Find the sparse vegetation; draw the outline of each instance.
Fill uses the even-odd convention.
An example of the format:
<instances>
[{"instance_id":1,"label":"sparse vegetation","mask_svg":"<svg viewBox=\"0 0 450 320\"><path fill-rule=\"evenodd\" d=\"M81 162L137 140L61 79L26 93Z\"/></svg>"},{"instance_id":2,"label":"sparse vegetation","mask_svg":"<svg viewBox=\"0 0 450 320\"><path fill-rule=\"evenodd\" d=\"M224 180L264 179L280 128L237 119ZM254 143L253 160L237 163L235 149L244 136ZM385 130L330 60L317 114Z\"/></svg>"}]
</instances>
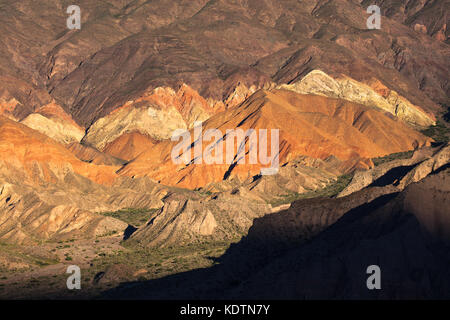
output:
<instances>
[{"instance_id":1,"label":"sparse vegetation","mask_svg":"<svg viewBox=\"0 0 450 320\"><path fill-rule=\"evenodd\" d=\"M0 252L1 257L7 261L17 263L22 266L17 268L13 270L9 269L3 270L0 263L0 273L8 271L23 272L27 270L31 270L31 266L38 266L40 267L55 264L59 262L56 256L49 252L48 254L40 252L33 252L28 246L24 246L0 242Z\"/></svg>"},{"instance_id":2,"label":"sparse vegetation","mask_svg":"<svg viewBox=\"0 0 450 320\"><path fill-rule=\"evenodd\" d=\"M118 233L118 231L116 230L112 230L110 231L105 233L101 235L96 236L98 237L106 237L114 235Z\"/></svg>"},{"instance_id":3,"label":"sparse vegetation","mask_svg":"<svg viewBox=\"0 0 450 320\"><path fill-rule=\"evenodd\" d=\"M297 200L314 198L323 197L330 198L335 196L345 188L350 182L353 176L352 174L340 175L335 182L331 183L324 188L320 189L313 190L303 193L299 193L293 192L286 195L283 195L279 198L268 202L274 207L279 206L284 204L291 203Z\"/></svg>"},{"instance_id":4,"label":"sparse vegetation","mask_svg":"<svg viewBox=\"0 0 450 320\"><path fill-rule=\"evenodd\" d=\"M352 180L353 176L352 174L346 174L338 177L337 181L325 187L326 188L316 190L311 192L307 194L306 195L307 198L322 197L334 197L339 193L346 187L347 187L351 180Z\"/></svg>"},{"instance_id":5,"label":"sparse vegetation","mask_svg":"<svg viewBox=\"0 0 450 320\"><path fill-rule=\"evenodd\" d=\"M408 151L406 152L402 152L390 154L383 157L373 158L372 160L375 166L377 166L381 164L395 160L402 159L408 159L412 157L414 152L415 151Z\"/></svg>"},{"instance_id":6,"label":"sparse vegetation","mask_svg":"<svg viewBox=\"0 0 450 320\"><path fill-rule=\"evenodd\" d=\"M300 194L296 192L294 192L284 195L282 195L277 199L269 201L267 202L273 206L274 207L280 206L284 204L292 203L292 202L301 198L301 194Z\"/></svg>"},{"instance_id":7,"label":"sparse vegetation","mask_svg":"<svg viewBox=\"0 0 450 320\"><path fill-rule=\"evenodd\" d=\"M436 143L440 144L449 142L450 130L445 124L438 120L435 126L431 126L428 128L420 132L425 135L434 139Z\"/></svg>"},{"instance_id":8,"label":"sparse vegetation","mask_svg":"<svg viewBox=\"0 0 450 320\"><path fill-rule=\"evenodd\" d=\"M196 190L200 195L205 196L209 196L213 194L211 191L202 189L201 187L200 189Z\"/></svg>"},{"instance_id":9,"label":"sparse vegetation","mask_svg":"<svg viewBox=\"0 0 450 320\"><path fill-rule=\"evenodd\" d=\"M94 267L88 271L94 274L103 271L107 266L120 264L127 265L135 269L144 269L148 271L144 276L148 279L157 278L171 274L183 272L199 268L209 267L215 264L213 257L220 257L230 247L230 242L216 242L212 243L194 243L178 247L156 248L147 248L136 245L127 245L128 251L119 251L109 254L100 254L93 262Z\"/></svg>"},{"instance_id":10,"label":"sparse vegetation","mask_svg":"<svg viewBox=\"0 0 450 320\"><path fill-rule=\"evenodd\" d=\"M131 225L135 226L139 226L147 222L151 215L159 209L140 209L130 208L126 208L113 212L104 212L100 213L100 214L118 219L123 221Z\"/></svg>"}]
</instances>

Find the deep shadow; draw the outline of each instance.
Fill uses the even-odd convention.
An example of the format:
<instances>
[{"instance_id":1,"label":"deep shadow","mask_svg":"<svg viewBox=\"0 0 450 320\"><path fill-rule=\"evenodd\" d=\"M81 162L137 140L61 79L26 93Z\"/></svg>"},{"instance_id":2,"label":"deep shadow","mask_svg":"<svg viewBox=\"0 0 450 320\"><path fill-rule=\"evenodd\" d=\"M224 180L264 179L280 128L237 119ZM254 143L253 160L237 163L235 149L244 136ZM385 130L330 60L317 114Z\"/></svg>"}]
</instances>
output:
<instances>
[{"instance_id":1,"label":"deep shadow","mask_svg":"<svg viewBox=\"0 0 450 320\"><path fill-rule=\"evenodd\" d=\"M125 229L123 237L123 240L126 240L131 237L131 236L137 229L137 228L131 225L127 225L129 226Z\"/></svg>"},{"instance_id":2,"label":"deep shadow","mask_svg":"<svg viewBox=\"0 0 450 320\"><path fill-rule=\"evenodd\" d=\"M439 174L439 173L444 171L448 169L449 167L450 169L450 163L445 164L444 166L442 166L438 169L431 173L430 175L435 175Z\"/></svg>"},{"instance_id":3,"label":"deep shadow","mask_svg":"<svg viewBox=\"0 0 450 320\"><path fill-rule=\"evenodd\" d=\"M105 273L106 272L101 272L97 273L94 277L93 282L94 284L98 284L100 280L104 277Z\"/></svg>"},{"instance_id":4,"label":"deep shadow","mask_svg":"<svg viewBox=\"0 0 450 320\"><path fill-rule=\"evenodd\" d=\"M236 167L237 163L238 162L233 162L225 173L223 179L223 180L227 180L228 178L231 174L232 170Z\"/></svg>"},{"instance_id":5,"label":"deep shadow","mask_svg":"<svg viewBox=\"0 0 450 320\"><path fill-rule=\"evenodd\" d=\"M398 182L409 172L416 166L419 164L413 164L415 165L407 166L402 166L393 168L388 171L382 176L377 179L370 184L369 187L381 187L393 184L394 185L398 185Z\"/></svg>"},{"instance_id":6,"label":"deep shadow","mask_svg":"<svg viewBox=\"0 0 450 320\"><path fill-rule=\"evenodd\" d=\"M402 194L383 195L349 210L342 209L350 202L355 201L372 191L369 189L362 193L339 199L309 199L296 201L291 207L294 211L285 210L256 219L247 236L238 243L231 246L213 267L181 273L153 280L124 283L118 287L103 293L99 298L104 299L356 299L406 299L410 298L433 299L450 298L450 247L427 232L413 215L403 211ZM383 273L383 290L369 291L366 286L367 275L366 268L374 264L379 265Z\"/></svg>"}]
</instances>

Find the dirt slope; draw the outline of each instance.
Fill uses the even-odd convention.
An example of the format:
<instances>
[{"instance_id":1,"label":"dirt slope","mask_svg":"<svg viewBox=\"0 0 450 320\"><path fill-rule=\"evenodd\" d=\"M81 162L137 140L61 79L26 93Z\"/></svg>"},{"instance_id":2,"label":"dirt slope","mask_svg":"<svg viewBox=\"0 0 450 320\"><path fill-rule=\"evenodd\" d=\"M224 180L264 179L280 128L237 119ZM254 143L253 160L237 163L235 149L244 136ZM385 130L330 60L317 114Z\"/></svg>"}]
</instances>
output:
<instances>
[{"instance_id":1,"label":"dirt slope","mask_svg":"<svg viewBox=\"0 0 450 320\"><path fill-rule=\"evenodd\" d=\"M209 129L218 129L225 135L227 129L239 128L244 129L280 129L279 148L280 165L300 155L305 155L316 158L325 159L333 155L341 160L372 158L395 152L405 151L429 144L431 140L411 129L399 121L394 120L380 112L357 104L342 100L309 95L301 95L287 90L277 90L273 91L259 91L239 106L213 116L202 124L204 133ZM248 156L244 164L238 164L235 159L232 164L226 164L226 152L231 152L234 160L238 153L236 147L231 151L226 150L226 143L219 143L218 146L225 150L221 158L224 164L198 164L191 162L195 154L190 150L191 163L187 165L174 163L171 158L172 150L179 142L163 141L140 155L133 161L120 170L120 175L133 176L149 176L165 184L194 188L204 186L212 182L217 182L227 178L238 177L242 180L250 176L260 173L261 168L268 167L260 164L251 164ZM201 144L202 151L209 147L210 142L205 142ZM250 144L247 139L245 147L247 153ZM193 148L201 143L197 140ZM210 141L220 141L217 137ZM192 137L195 129L190 130ZM215 156L216 150L210 153ZM194 140L185 142L191 144Z\"/></svg>"}]
</instances>

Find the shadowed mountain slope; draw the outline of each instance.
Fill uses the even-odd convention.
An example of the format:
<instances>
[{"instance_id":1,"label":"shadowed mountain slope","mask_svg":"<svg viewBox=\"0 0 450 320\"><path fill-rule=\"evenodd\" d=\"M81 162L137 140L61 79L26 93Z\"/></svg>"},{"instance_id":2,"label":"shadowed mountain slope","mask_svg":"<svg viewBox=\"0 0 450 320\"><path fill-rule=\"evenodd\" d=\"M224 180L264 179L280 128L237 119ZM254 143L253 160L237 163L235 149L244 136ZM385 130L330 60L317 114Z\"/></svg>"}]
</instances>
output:
<instances>
[{"instance_id":1,"label":"shadowed mountain slope","mask_svg":"<svg viewBox=\"0 0 450 320\"><path fill-rule=\"evenodd\" d=\"M255 220L247 235L217 260L218 264L210 268L195 270L145 282L126 283L104 293L102 298L125 299L193 299L409 299L419 299L448 298L450 286L448 266L449 260L450 222L448 214L449 173L447 156L447 163L419 182L412 183L404 189L389 185L382 187L371 187L343 198L335 199L313 199L294 201L289 209L266 215ZM370 265L378 265L381 269L381 290L368 290L366 283L369 276L366 271Z\"/></svg>"}]
</instances>

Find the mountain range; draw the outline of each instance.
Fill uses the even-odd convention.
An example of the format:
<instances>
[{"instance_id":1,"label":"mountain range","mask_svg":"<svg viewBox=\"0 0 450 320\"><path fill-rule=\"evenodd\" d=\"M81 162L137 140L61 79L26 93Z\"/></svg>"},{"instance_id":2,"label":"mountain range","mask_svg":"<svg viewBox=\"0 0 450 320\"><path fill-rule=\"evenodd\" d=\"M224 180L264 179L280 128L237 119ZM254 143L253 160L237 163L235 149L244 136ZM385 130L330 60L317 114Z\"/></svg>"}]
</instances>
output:
<instances>
[{"instance_id":1,"label":"mountain range","mask_svg":"<svg viewBox=\"0 0 450 320\"><path fill-rule=\"evenodd\" d=\"M64 280L52 288L44 279L51 276L64 278L67 264L81 265L87 289L76 297L127 298L268 298L272 299L347 298L401 299L406 298L448 298L450 285L445 265L449 262L448 200L450 53L448 32L450 0L333 0L199 0L149 1L145 0L77 1L81 11L81 28L71 30L66 26L68 1L0 0L0 268L0 298L67 298ZM189 134L188 150L206 154L212 145L223 147L230 130L279 132L276 175L262 175L264 165L239 161L240 155L251 156L254 146L248 137L225 152L234 160L211 164L198 161L198 154L190 152L185 162L173 162L173 150L179 145L180 133ZM373 294L365 289L365 265L375 261L386 266L388 289ZM367 29L368 5L379 5L382 16L380 29ZM200 124L202 130L218 132L217 140L195 137ZM201 277L209 279L208 285L194 287ZM33 279L40 279L39 286L29 285Z\"/></svg>"}]
</instances>

